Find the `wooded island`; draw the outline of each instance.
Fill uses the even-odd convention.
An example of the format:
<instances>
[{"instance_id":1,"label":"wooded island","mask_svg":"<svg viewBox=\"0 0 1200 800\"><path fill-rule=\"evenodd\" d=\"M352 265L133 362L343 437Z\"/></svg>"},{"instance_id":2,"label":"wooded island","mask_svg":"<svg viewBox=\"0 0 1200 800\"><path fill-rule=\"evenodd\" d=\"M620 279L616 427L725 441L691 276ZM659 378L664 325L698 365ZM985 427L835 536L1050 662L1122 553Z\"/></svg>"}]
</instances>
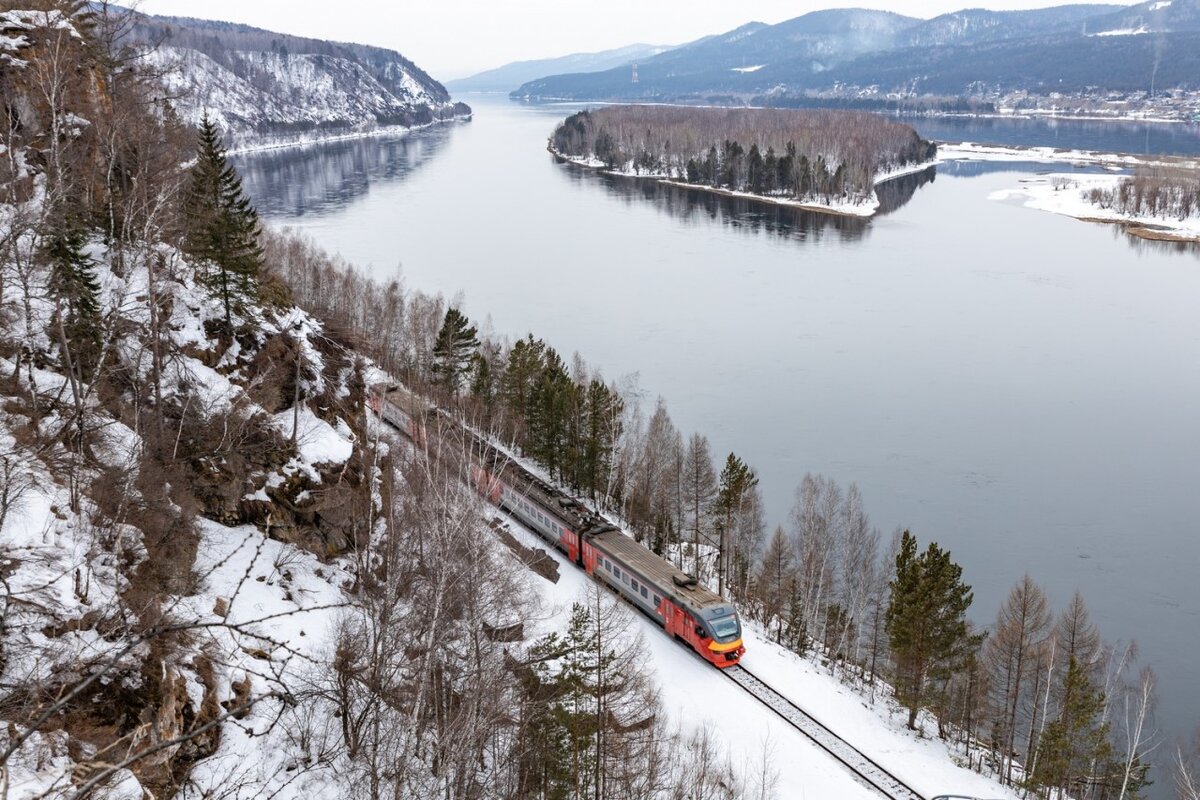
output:
<instances>
[{"instance_id":1,"label":"wooded island","mask_svg":"<svg viewBox=\"0 0 1200 800\"><path fill-rule=\"evenodd\" d=\"M628 105L581 112L568 117L554 132L550 149L570 161L625 174L658 178L724 192L754 195L769 200L856 214L872 214L878 205L873 188L880 179L933 164L937 145L922 139L912 127L876 114L837 111Z\"/></svg>"}]
</instances>

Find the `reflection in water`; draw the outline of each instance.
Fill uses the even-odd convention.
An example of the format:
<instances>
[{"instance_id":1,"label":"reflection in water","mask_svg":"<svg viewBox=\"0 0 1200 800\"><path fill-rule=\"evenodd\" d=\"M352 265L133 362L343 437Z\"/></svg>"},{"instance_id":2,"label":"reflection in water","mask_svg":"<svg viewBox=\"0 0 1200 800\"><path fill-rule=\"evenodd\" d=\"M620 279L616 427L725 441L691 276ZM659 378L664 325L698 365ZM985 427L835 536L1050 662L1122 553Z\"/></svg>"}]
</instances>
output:
<instances>
[{"instance_id":1,"label":"reflection in water","mask_svg":"<svg viewBox=\"0 0 1200 800\"><path fill-rule=\"evenodd\" d=\"M977 177L988 174L1003 173L1012 173L1024 176L1054 173L1098 174L1102 173L1123 174L1125 170L1112 170L1099 165L1076 164L1067 161L1050 163L1044 162L967 160L955 160L944 161L938 168L942 173L955 177Z\"/></svg>"},{"instance_id":2,"label":"reflection in water","mask_svg":"<svg viewBox=\"0 0 1200 800\"><path fill-rule=\"evenodd\" d=\"M402 180L431 160L445 145L451 133L450 125L439 125L398 138L366 137L322 144L316 147L296 147L242 154L231 159L241 174L244 186L263 217L295 217L343 210L349 202L365 194L373 181Z\"/></svg>"},{"instance_id":3,"label":"reflection in water","mask_svg":"<svg viewBox=\"0 0 1200 800\"><path fill-rule=\"evenodd\" d=\"M1177 241L1150 239L1128 233L1124 227L1119 225L1112 225L1114 238L1124 238L1130 247L1141 255L1165 254L1181 254L1190 255L1200 262L1200 243L1189 241Z\"/></svg>"},{"instance_id":4,"label":"reflection in water","mask_svg":"<svg viewBox=\"0 0 1200 800\"><path fill-rule=\"evenodd\" d=\"M647 202L660 212L674 217L686 224L696 224L702 220L714 222L751 234L763 232L804 241L820 239L832 234L844 241L861 240L870 230L869 219L807 211L796 208L660 183L653 179L618 176L559 161L565 174L573 182L596 181L627 204ZM893 212L911 200L917 190L936 178L936 167L922 172L894 179L877 187L881 215Z\"/></svg>"}]
</instances>

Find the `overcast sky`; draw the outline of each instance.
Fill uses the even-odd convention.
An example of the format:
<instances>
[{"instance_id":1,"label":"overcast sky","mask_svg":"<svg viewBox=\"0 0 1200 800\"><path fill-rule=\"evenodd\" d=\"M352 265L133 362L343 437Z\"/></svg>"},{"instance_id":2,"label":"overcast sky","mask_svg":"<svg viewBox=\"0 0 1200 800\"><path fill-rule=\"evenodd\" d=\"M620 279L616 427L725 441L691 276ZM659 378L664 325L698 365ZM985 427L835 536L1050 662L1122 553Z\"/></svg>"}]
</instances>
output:
<instances>
[{"instance_id":1,"label":"overcast sky","mask_svg":"<svg viewBox=\"0 0 1200 800\"><path fill-rule=\"evenodd\" d=\"M514 61L607 49L635 43L675 44L728 30L750 21L775 23L821 8L840 7L834 0L594 0L274 0L143 0L136 6L146 13L191 16L239 22L290 34L376 45L398 50L439 80L449 80ZM891 11L926 18L965 7L983 6L994 9L1037 8L1069 2L1006 0L899 0L884 2L864 1L843 4Z\"/></svg>"}]
</instances>

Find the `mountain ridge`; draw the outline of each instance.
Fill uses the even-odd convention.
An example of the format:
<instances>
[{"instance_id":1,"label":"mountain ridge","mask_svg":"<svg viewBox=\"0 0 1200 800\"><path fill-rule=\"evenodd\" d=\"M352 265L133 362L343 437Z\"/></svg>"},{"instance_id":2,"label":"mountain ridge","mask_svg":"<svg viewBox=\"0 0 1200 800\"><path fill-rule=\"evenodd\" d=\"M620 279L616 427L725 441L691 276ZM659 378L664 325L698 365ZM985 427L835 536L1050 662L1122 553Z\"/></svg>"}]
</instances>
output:
<instances>
[{"instance_id":1,"label":"mountain ridge","mask_svg":"<svg viewBox=\"0 0 1200 800\"><path fill-rule=\"evenodd\" d=\"M1023 11L965 9L924 20L884 12L849 9L820 10L773 25L753 26L741 36L736 29L685 45L640 64L637 85L620 69L574 75L552 75L528 82L510 95L518 99L602 100L645 102L771 103L776 97L911 98L934 96L968 98L1024 91L1047 96L1064 92L1140 92L1200 88L1200 52L1192 38L1200 32L1200 0L1148 0L1137 5L1078 4Z\"/></svg>"}]
</instances>

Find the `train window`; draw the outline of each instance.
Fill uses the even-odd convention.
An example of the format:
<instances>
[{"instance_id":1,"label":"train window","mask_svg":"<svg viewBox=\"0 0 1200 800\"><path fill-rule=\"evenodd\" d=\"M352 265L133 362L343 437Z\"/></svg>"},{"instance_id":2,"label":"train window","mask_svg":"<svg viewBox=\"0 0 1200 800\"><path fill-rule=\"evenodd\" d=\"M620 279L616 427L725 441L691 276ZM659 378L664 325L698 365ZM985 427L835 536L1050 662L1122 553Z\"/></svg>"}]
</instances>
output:
<instances>
[{"instance_id":1,"label":"train window","mask_svg":"<svg viewBox=\"0 0 1200 800\"><path fill-rule=\"evenodd\" d=\"M636 593L639 589L639 585L637 580L631 580L631 584L632 588Z\"/></svg>"},{"instance_id":2,"label":"train window","mask_svg":"<svg viewBox=\"0 0 1200 800\"><path fill-rule=\"evenodd\" d=\"M614 574L618 579L621 578L621 571L619 567L613 567L613 572Z\"/></svg>"},{"instance_id":3,"label":"train window","mask_svg":"<svg viewBox=\"0 0 1200 800\"><path fill-rule=\"evenodd\" d=\"M641 585L640 592L643 598L648 598L648 593L647 588L645 585Z\"/></svg>"},{"instance_id":4,"label":"train window","mask_svg":"<svg viewBox=\"0 0 1200 800\"><path fill-rule=\"evenodd\" d=\"M653 599L653 603L656 609L657 608L658 608L661 603L661 599L658 595L654 595Z\"/></svg>"}]
</instances>

